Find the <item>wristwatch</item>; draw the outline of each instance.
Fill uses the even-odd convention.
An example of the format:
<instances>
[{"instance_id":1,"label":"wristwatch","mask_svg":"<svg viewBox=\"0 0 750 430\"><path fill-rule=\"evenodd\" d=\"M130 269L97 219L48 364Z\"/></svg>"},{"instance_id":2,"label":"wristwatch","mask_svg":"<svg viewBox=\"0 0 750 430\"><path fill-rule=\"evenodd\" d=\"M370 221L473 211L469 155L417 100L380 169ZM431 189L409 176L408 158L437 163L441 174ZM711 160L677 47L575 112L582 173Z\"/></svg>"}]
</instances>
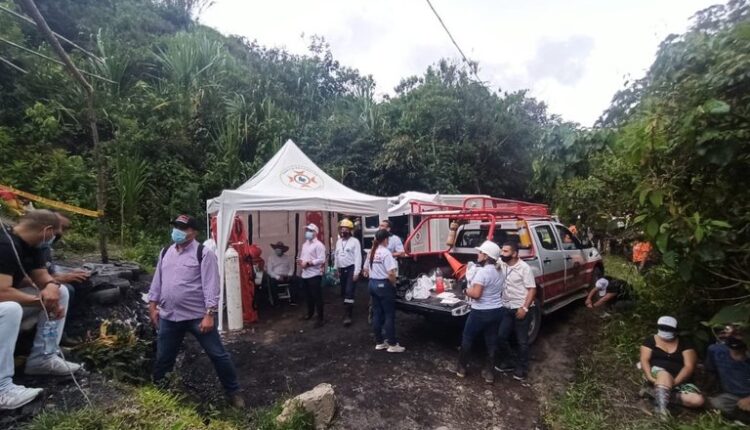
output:
<instances>
[{"instance_id":1,"label":"wristwatch","mask_svg":"<svg viewBox=\"0 0 750 430\"><path fill-rule=\"evenodd\" d=\"M522 306L521 309L522 309L526 312L530 311L529 310L526 306Z\"/></svg>"},{"instance_id":2,"label":"wristwatch","mask_svg":"<svg viewBox=\"0 0 750 430\"><path fill-rule=\"evenodd\" d=\"M217 309L215 308L210 308L206 310L206 315L211 316L215 315L217 313Z\"/></svg>"}]
</instances>

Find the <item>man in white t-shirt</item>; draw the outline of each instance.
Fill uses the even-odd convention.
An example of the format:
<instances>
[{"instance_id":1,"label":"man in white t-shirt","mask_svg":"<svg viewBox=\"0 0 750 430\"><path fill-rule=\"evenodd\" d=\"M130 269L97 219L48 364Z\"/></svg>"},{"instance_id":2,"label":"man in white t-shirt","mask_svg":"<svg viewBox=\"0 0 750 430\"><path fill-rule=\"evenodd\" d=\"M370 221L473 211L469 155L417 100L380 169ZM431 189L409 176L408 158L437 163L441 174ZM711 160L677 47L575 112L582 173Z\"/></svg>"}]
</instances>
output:
<instances>
[{"instance_id":1,"label":"man in white t-shirt","mask_svg":"<svg viewBox=\"0 0 750 430\"><path fill-rule=\"evenodd\" d=\"M531 267L525 262L519 258L518 243L510 241L503 244L500 261L497 267L505 281L505 288L503 294L503 307L498 338L498 354L501 361L495 368L499 371L504 373L514 371L514 379L521 381L525 380L528 374L528 358L529 354L528 337L528 331L532 316L529 313L529 309L533 306L536 295L536 283ZM516 364L512 365L510 360L511 352L509 341L512 332L515 332L518 347Z\"/></svg>"},{"instance_id":2,"label":"man in white t-shirt","mask_svg":"<svg viewBox=\"0 0 750 430\"><path fill-rule=\"evenodd\" d=\"M389 235L388 240L387 249L392 253L393 257L397 258L402 257L406 255L403 243L400 237L396 235L391 232L391 223L388 219L383 219L379 225L379 229L387 231Z\"/></svg>"}]
</instances>

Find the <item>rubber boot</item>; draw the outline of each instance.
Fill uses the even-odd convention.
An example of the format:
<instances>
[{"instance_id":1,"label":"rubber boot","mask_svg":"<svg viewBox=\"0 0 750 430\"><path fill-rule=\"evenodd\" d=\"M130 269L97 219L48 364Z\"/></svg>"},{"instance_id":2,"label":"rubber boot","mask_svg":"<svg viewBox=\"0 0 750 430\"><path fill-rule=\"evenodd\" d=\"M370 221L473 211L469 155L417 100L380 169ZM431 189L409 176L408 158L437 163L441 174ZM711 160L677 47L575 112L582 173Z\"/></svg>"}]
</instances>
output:
<instances>
[{"instance_id":1,"label":"rubber boot","mask_svg":"<svg viewBox=\"0 0 750 430\"><path fill-rule=\"evenodd\" d=\"M494 373L494 364L495 360L494 355L490 355L487 359L484 369L482 371L482 376L486 383L490 384L494 383L495 376Z\"/></svg>"},{"instance_id":2,"label":"rubber boot","mask_svg":"<svg viewBox=\"0 0 750 430\"><path fill-rule=\"evenodd\" d=\"M661 385L655 385L654 387L655 411L656 415L663 419L667 419L669 415L668 407L671 388Z\"/></svg>"},{"instance_id":3,"label":"rubber boot","mask_svg":"<svg viewBox=\"0 0 750 430\"><path fill-rule=\"evenodd\" d=\"M345 303L345 315L343 320L343 324L345 327L349 327L352 323L353 305L352 303Z\"/></svg>"},{"instance_id":4,"label":"rubber boot","mask_svg":"<svg viewBox=\"0 0 750 430\"><path fill-rule=\"evenodd\" d=\"M468 352L461 348L459 352L459 356L456 365L455 372L457 376L462 378L466 376L467 367L468 363Z\"/></svg>"}]
</instances>

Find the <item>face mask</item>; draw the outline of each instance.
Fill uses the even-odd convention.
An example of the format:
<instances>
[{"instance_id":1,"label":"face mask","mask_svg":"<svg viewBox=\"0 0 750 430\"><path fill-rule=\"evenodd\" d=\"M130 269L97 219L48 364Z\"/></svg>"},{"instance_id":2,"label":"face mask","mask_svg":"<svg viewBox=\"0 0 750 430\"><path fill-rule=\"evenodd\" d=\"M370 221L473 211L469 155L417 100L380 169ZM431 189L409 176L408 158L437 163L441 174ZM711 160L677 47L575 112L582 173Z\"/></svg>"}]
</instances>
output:
<instances>
[{"instance_id":1,"label":"face mask","mask_svg":"<svg viewBox=\"0 0 750 430\"><path fill-rule=\"evenodd\" d=\"M734 336L729 336L725 341L725 343L730 349L735 350L742 350L746 349L746 345L744 341Z\"/></svg>"},{"instance_id":2,"label":"face mask","mask_svg":"<svg viewBox=\"0 0 750 430\"><path fill-rule=\"evenodd\" d=\"M658 330L656 335L665 340L673 340L675 337L675 333L673 332L666 331L662 330Z\"/></svg>"},{"instance_id":3,"label":"face mask","mask_svg":"<svg viewBox=\"0 0 750 430\"><path fill-rule=\"evenodd\" d=\"M43 232L43 240L39 245L38 243L37 248L41 249L45 249L50 247L55 241L56 236L54 234L51 238L47 239L46 238L46 228Z\"/></svg>"},{"instance_id":4,"label":"face mask","mask_svg":"<svg viewBox=\"0 0 750 430\"><path fill-rule=\"evenodd\" d=\"M314 237L314 232L310 231L306 231L304 236L306 240L312 240Z\"/></svg>"},{"instance_id":5,"label":"face mask","mask_svg":"<svg viewBox=\"0 0 750 430\"><path fill-rule=\"evenodd\" d=\"M500 258L503 262L507 263L511 261L512 260L512 256L509 256L501 255Z\"/></svg>"},{"instance_id":6,"label":"face mask","mask_svg":"<svg viewBox=\"0 0 750 430\"><path fill-rule=\"evenodd\" d=\"M282 256L283 252L281 249L276 249L274 250L276 255L278 256Z\"/></svg>"},{"instance_id":7,"label":"face mask","mask_svg":"<svg viewBox=\"0 0 750 430\"><path fill-rule=\"evenodd\" d=\"M187 238L187 233L176 228L173 228L171 235L172 241L176 244L182 244Z\"/></svg>"}]
</instances>

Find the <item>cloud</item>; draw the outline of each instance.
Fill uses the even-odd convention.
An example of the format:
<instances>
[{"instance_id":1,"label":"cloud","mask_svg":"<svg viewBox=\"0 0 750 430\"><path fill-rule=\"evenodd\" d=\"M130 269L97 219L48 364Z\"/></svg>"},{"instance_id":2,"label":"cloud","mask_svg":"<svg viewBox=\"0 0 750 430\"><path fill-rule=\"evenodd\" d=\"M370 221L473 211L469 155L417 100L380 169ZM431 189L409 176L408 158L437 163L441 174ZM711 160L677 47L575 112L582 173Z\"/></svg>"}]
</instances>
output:
<instances>
[{"instance_id":1,"label":"cloud","mask_svg":"<svg viewBox=\"0 0 750 430\"><path fill-rule=\"evenodd\" d=\"M529 77L535 80L541 80L547 78L553 79L565 86L572 86L578 83L587 68L587 60L594 47L594 40L591 36L575 35L566 40L558 41L545 39L540 42L536 51L535 57L526 64Z\"/></svg>"}]
</instances>

